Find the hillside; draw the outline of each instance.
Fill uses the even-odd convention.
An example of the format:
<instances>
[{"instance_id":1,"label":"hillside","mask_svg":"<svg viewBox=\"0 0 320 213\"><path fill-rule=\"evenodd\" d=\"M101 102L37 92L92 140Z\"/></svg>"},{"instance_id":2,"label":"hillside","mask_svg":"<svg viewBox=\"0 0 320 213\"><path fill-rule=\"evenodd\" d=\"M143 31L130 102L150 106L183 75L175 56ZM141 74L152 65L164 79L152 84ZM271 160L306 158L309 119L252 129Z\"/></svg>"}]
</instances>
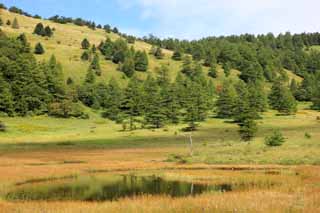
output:
<instances>
[{"instance_id":1,"label":"hillside","mask_svg":"<svg viewBox=\"0 0 320 213\"><path fill-rule=\"evenodd\" d=\"M39 61L44 60L48 60L52 54L54 54L63 67L65 78L71 77L74 81L79 83L82 82L89 66L89 62L85 62L80 59L82 53L81 44L82 40L86 38L93 44L97 46L108 37L113 41L121 37L117 34L113 33L107 33L102 29L92 30L85 26L81 27L73 24L61 24L46 20L41 20L9 12L9 11L0 9L0 17L4 20L4 24L7 20L12 20L16 17L19 23L20 27L19 29L13 29L5 24L1 28L6 33L11 36L17 36L24 32L33 48L38 42L42 43L46 51L44 55L36 55L36 57ZM154 73L155 68L163 64L167 65L170 71L171 78L174 79L177 74L181 69L182 63L181 61L175 61L171 59L173 52L169 50L163 49L164 57L162 60L158 60L153 56L149 54L149 67L148 72ZM126 78L125 75L117 70L118 65L106 60L100 60L102 72L102 76L98 78L99 81L108 82L113 76L121 82L126 82ZM48 25L52 28L55 28L54 36L50 38L43 37L33 34L34 28L41 21L45 26ZM148 53L152 47L150 44L137 40L133 45L136 50L144 50ZM214 79L214 83L221 83L225 78L222 68L218 65L218 78ZM302 79L290 71L286 70L290 79L296 79L299 83ZM237 78L239 71L233 69L231 73L231 78ZM145 79L148 73L136 72L139 78ZM207 73L209 68L203 67L204 72Z\"/></svg>"}]
</instances>

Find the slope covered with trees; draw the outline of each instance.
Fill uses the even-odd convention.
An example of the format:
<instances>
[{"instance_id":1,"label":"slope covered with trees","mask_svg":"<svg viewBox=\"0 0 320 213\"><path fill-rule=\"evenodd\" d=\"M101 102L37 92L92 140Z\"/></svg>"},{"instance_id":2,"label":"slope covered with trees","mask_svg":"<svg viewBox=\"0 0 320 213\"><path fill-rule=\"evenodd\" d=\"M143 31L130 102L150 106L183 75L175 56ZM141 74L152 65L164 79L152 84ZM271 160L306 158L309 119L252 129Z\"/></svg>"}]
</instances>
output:
<instances>
[{"instance_id":1,"label":"slope covered with trees","mask_svg":"<svg viewBox=\"0 0 320 213\"><path fill-rule=\"evenodd\" d=\"M82 105L102 112L102 116L122 124L124 130L133 130L137 128L161 128L167 124L188 123L187 131L195 131L199 123L213 116L232 120L238 124L241 138L248 142L257 132L257 120L261 118L261 114L270 109L276 110L282 115L294 114L297 110L297 101L312 101L314 110L320 108L319 82L320 78L320 52L312 50L311 46L320 44L319 33L292 35L288 33L276 37L272 34L255 36L251 35L220 37L211 37L195 41L182 41L170 39L161 40L152 36L140 39L120 33L117 28L112 29L109 25L101 26L89 21L55 16L47 20L39 20L39 16L31 19L30 15L14 7L10 12L1 9L1 21L10 21L10 25L2 26L0 51L3 52L1 58L0 80L2 84L0 88L0 112L9 116L35 114L46 114L58 117L89 117L84 111Z\"/></svg>"}]
</instances>

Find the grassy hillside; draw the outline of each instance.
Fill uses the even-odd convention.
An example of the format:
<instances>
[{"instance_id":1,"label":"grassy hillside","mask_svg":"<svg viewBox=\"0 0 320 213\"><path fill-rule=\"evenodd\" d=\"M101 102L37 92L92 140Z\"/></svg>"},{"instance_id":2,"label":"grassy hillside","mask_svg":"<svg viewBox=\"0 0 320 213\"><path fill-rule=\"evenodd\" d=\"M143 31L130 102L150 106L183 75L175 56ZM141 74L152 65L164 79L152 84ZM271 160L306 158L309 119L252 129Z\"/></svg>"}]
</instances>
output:
<instances>
[{"instance_id":1,"label":"grassy hillside","mask_svg":"<svg viewBox=\"0 0 320 213\"><path fill-rule=\"evenodd\" d=\"M112 33L106 33L103 29L92 30L85 26L81 27L73 24L60 24L52 22L52 21L36 19L9 12L9 11L0 9L0 16L4 21L5 24L7 20L12 20L16 17L20 25L20 29L13 29L9 26L5 25L1 27L9 36L17 36L22 33L26 33L27 38L33 48L37 42L41 42L43 45L46 51L44 55L36 55L38 60L48 60L51 55L54 54L63 66L66 80L69 76L76 82L81 82L84 78L90 62L83 62L80 58L83 51L81 48L81 43L84 38L87 38L91 44L99 45L101 41L106 39L106 37L110 37L113 41L120 37L119 35ZM162 50L165 55L163 60L158 60L153 56L149 55L149 68L148 72L154 73L155 68L163 63L169 67L171 78L173 79L181 69L182 63L171 59L172 51L166 50ZM97 80L104 81L109 81L113 76L120 81L125 82L126 76L117 70L118 66L110 61L104 60L102 55L100 61L102 72L102 76ZM55 28L54 36L51 38L46 38L32 34L37 23L42 22L45 26L48 25L52 28ZM141 41L136 41L134 45L133 45L136 50L144 50L149 53L151 45ZM213 80L216 83L221 83L225 78L222 68L218 65L218 78ZM299 81L302 79L295 75L291 72L287 71L290 79L294 78ZM232 70L231 78L236 78L239 73L238 71ZM145 78L147 74L146 73L136 72L140 78ZM204 70L207 74L208 68L204 67Z\"/></svg>"}]
</instances>

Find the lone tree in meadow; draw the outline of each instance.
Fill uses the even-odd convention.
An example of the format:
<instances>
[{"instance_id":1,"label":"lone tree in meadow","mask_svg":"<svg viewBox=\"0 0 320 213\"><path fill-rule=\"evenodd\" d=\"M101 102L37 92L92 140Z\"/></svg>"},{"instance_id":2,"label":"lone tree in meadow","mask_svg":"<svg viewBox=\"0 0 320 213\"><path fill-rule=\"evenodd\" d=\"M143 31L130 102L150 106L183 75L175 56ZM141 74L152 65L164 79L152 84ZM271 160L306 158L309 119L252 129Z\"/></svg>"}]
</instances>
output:
<instances>
[{"instance_id":1,"label":"lone tree in meadow","mask_svg":"<svg viewBox=\"0 0 320 213\"><path fill-rule=\"evenodd\" d=\"M19 29L20 28L17 18L14 18L12 25L12 28L15 29Z\"/></svg>"},{"instance_id":2,"label":"lone tree in meadow","mask_svg":"<svg viewBox=\"0 0 320 213\"><path fill-rule=\"evenodd\" d=\"M37 43L35 47L35 49L34 53L40 55L45 53L45 51L41 43Z\"/></svg>"},{"instance_id":3,"label":"lone tree in meadow","mask_svg":"<svg viewBox=\"0 0 320 213\"><path fill-rule=\"evenodd\" d=\"M84 49L89 49L90 47L90 43L86 37L82 42L81 45L83 50Z\"/></svg>"}]
</instances>

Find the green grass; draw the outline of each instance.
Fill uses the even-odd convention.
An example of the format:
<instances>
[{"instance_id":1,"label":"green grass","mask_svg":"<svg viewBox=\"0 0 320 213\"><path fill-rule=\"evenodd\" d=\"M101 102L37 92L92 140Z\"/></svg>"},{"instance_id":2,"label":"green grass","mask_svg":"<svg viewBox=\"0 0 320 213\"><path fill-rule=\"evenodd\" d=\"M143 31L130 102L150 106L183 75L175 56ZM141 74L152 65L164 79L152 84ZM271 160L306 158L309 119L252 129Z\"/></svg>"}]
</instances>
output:
<instances>
[{"instance_id":1,"label":"green grass","mask_svg":"<svg viewBox=\"0 0 320 213\"><path fill-rule=\"evenodd\" d=\"M210 164L283 164L289 165L300 164L309 164L320 165L318 154L320 147L320 122L316 119L320 114L319 112L313 111L306 109L308 104L300 104L298 114L294 116L276 116L276 113L272 111L264 114L263 119L259 121L259 131L257 136L252 142L248 143L240 141L237 125L224 120L212 118L201 124L199 131L195 132L193 136L195 147L195 155L192 157L186 157L188 162L204 162ZM115 149L138 148L179 148L183 153L171 153L174 154L184 154L188 153L188 141L183 132L179 131L186 125L182 124L175 126L168 126L164 129L155 130L141 129L130 132L125 132L121 131L122 127L110 121L95 117L88 120L70 119L58 119L46 117L35 117L31 118L0 118L8 127L8 131L4 133L0 133L0 152L23 150L78 149ZM270 135L274 129L280 129L286 138L286 142L280 147L267 147L264 143L265 137ZM307 132L311 137L305 137Z\"/></svg>"}]
</instances>

